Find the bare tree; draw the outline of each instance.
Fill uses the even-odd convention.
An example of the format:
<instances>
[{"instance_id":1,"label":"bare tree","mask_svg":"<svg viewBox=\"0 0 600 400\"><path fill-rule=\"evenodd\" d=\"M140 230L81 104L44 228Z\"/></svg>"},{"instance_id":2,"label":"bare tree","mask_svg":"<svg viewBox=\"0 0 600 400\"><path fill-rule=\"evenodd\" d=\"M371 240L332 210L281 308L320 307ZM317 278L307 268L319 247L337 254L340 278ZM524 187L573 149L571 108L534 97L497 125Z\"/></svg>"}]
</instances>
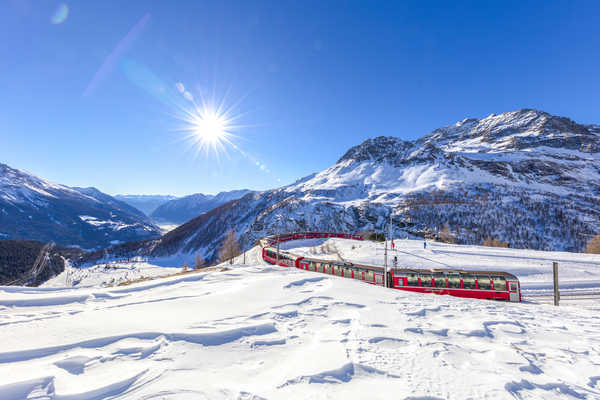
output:
<instances>
[{"instance_id":1,"label":"bare tree","mask_svg":"<svg viewBox=\"0 0 600 400\"><path fill-rule=\"evenodd\" d=\"M196 255L194 267L196 269L200 269L205 267L206 266L206 262L202 256L201 252Z\"/></svg>"},{"instance_id":2,"label":"bare tree","mask_svg":"<svg viewBox=\"0 0 600 400\"><path fill-rule=\"evenodd\" d=\"M590 240L586 247L585 252L591 254L600 254L600 233Z\"/></svg>"},{"instance_id":3,"label":"bare tree","mask_svg":"<svg viewBox=\"0 0 600 400\"><path fill-rule=\"evenodd\" d=\"M439 234L439 239L443 242L452 244L456 244L457 242L456 238L452 234L448 223L447 221L443 228Z\"/></svg>"},{"instance_id":4,"label":"bare tree","mask_svg":"<svg viewBox=\"0 0 600 400\"><path fill-rule=\"evenodd\" d=\"M509 246L508 242L501 241L496 238L492 238L488 236L489 237L486 237L482 244L483 246L494 247L504 247L508 248Z\"/></svg>"},{"instance_id":5,"label":"bare tree","mask_svg":"<svg viewBox=\"0 0 600 400\"><path fill-rule=\"evenodd\" d=\"M219 262L224 262L229 261L230 264L233 264L233 259L237 256L241 254L240 247L239 243L236 237L235 231L230 230L227 235L220 249L219 254Z\"/></svg>"}]
</instances>

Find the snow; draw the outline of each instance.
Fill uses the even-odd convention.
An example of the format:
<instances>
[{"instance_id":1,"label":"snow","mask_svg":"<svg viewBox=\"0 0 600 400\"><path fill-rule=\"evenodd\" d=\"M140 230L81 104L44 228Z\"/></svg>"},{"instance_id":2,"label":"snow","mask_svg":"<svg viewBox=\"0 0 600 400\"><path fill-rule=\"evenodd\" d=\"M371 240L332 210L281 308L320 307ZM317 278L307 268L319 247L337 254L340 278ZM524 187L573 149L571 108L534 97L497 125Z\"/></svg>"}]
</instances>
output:
<instances>
[{"instance_id":1,"label":"snow","mask_svg":"<svg viewBox=\"0 0 600 400\"><path fill-rule=\"evenodd\" d=\"M120 221L105 220L101 220L92 216L82 215L78 217L84 222L90 225L97 227L101 227L105 228L107 227L112 230L117 231L130 227L135 227L139 223L130 224L126 224ZM148 227L142 228L148 230ZM115 244L113 241L111 241L111 244ZM113 217L113 215L110 216Z\"/></svg>"},{"instance_id":2,"label":"snow","mask_svg":"<svg viewBox=\"0 0 600 400\"><path fill-rule=\"evenodd\" d=\"M179 272L180 268L161 267L140 261L128 263L110 263L102 264L86 268L73 268L69 265L66 266L65 271L41 285L41 287L49 288L64 287L81 287L100 286L117 285L122 282L136 280L143 278L154 277L169 275Z\"/></svg>"},{"instance_id":3,"label":"snow","mask_svg":"<svg viewBox=\"0 0 600 400\"><path fill-rule=\"evenodd\" d=\"M251 265L233 264L227 270L199 272L146 281L122 287L0 287L0 398L9 400L29 398L44 399L259 399L352 398L457 399L474 398L507 399L556 398L587 399L600 398L600 323L598 303L555 306L531 302L505 303L401 292L368 285L358 281L263 264L257 247L246 255ZM407 254L399 259L408 262L459 264L517 271L522 282L535 282L548 275L541 265L554 258L576 272L564 272L570 279L597 279L600 260L597 256L430 244L431 252L417 250L418 241L397 241ZM380 260L379 247L365 242L334 240L329 247L336 246L342 257ZM320 251L320 243L303 242L293 251Z\"/></svg>"}]
</instances>

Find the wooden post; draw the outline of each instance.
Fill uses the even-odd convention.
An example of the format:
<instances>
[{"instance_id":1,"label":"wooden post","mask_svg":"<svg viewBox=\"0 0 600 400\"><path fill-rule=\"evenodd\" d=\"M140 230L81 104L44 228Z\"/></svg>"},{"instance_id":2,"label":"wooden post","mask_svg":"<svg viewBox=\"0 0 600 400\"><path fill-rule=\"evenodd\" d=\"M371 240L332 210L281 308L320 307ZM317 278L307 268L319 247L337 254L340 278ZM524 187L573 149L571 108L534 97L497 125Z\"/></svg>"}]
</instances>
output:
<instances>
[{"instance_id":1,"label":"wooden post","mask_svg":"<svg viewBox=\"0 0 600 400\"><path fill-rule=\"evenodd\" d=\"M280 246L279 239L279 233L277 236L277 259L276 257L277 262L276 265L279 266L279 250Z\"/></svg>"},{"instance_id":2,"label":"wooden post","mask_svg":"<svg viewBox=\"0 0 600 400\"><path fill-rule=\"evenodd\" d=\"M554 304L555 306L559 306L560 295L559 291L558 280L558 264L557 262L553 262L553 273L554 293Z\"/></svg>"},{"instance_id":3,"label":"wooden post","mask_svg":"<svg viewBox=\"0 0 600 400\"><path fill-rule=\"evenodd\" d=\"M242 241L243 259L243 263L245 266L246 262L246 257L245 244L247 232L245 232L242 236Z\"/></svg>"}]
</instances>

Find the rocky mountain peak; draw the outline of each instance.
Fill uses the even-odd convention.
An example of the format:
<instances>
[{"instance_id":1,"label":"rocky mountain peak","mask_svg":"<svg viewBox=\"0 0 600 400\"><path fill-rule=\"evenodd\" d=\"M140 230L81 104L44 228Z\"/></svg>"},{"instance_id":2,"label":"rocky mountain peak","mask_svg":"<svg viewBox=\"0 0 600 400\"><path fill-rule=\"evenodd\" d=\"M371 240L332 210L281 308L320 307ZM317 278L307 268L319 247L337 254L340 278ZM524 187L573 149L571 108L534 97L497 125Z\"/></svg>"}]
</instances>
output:
<instances>
[{"instance_id":1,"label":"rocky mountain peak","mask_svg":"<svg viewBox=\"0 0 600 400\"><path fill-rule=\"evenodd\" d=\"M516 111L508 112L497 115L493 114L485 118L479 119L471 118L465 119L453 125L437 129L428 135L417 141L421 143L434 143L439 146L462 148L487 146L494 151L508 150L506 151L530 149L543 146L547 147L581 151L587 153L595 153L600 152L600 141L592 126L586 126L575 122L565 117L554 116L546 112L532 109L522 109Z\"/></svg>"},{"instance_id":2,"label":"rocky mountain peak","mask_svg":"<svg viewBox=\"0 0 600 400\"><path fill-rule=\"evenodd\" d=\"M357 162L367 161L371 160L376 161L389 160L396 159L399 154L403 154L409 149L413 147L413 143L409 141L405 141L396 137L379 136L378 137L366 140L362 143L349 149L338 161L338 163L348 160L353 160Z\"/></svg>"}]
</instances>

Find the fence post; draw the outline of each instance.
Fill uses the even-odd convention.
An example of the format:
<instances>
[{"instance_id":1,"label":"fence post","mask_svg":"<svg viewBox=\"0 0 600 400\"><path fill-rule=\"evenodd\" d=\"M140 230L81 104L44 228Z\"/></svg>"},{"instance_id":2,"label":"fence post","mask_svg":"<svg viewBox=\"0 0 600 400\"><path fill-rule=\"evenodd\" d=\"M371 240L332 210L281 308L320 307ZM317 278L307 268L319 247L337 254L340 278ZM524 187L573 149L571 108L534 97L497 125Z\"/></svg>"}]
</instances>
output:
<instances>
[{"instance_id":1,"label":"fence post","mask_svg":"<svg viewBox=\"0 0 600 400\"><path fill-rule=\"evenodd\" d=\"M555 306L559 306L560 295L559 291L558 276L558 262L553 262L553 273L554 293L554 304Z\"/></svg>"}]
</instances>

